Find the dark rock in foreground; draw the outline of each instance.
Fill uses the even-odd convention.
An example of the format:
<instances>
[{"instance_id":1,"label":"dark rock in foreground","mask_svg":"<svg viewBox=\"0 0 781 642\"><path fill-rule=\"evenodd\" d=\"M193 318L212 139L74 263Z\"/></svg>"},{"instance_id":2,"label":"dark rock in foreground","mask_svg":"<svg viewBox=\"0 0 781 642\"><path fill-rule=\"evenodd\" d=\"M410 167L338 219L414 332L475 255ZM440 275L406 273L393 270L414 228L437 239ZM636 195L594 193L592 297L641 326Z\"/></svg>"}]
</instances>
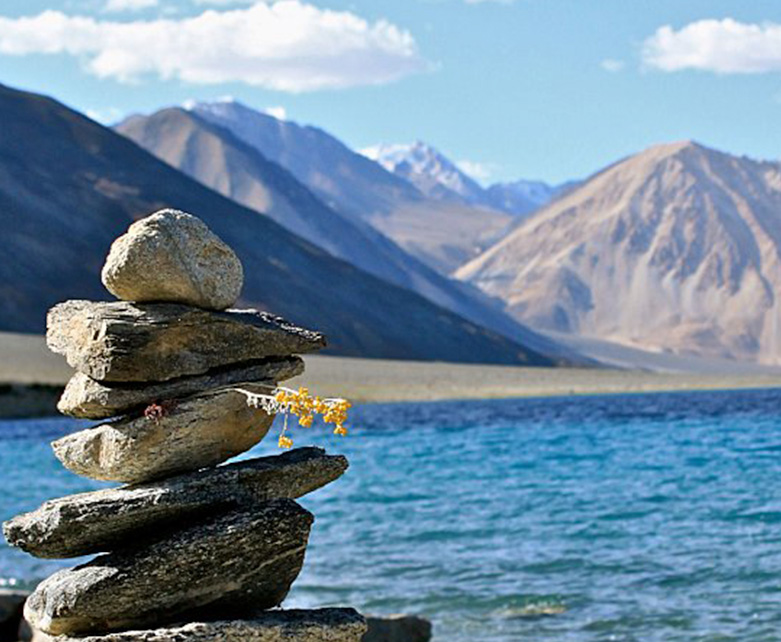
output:
<instances>
[{"instance_id":1,"label":"dark rock in foreground","mask_svg":"<svg viewBox=\"0 0 781 642\"><path fill-rule=\"evenodd\" d=\"M302 374L304 367L303 360L299 357L272 358L257 362L221 368L201 375L177 378L165 382L145 384L139 383L112 383L100 382L78 372L70 379L57 406L61 413L81 418L100 419L115 417L146 406L152 403L179 398L202 391L248 381L265 381L274 384Z\"/></svg>"},{"instance_id":2,"label":"dark rock in foreground","mask_svg":"<svg viewBox=\"0 0 781 642\"><path fill-rule=\"evenodd\" d=\"M278 498L298 498L335 480L348 468L345 456L329 456L320 448L300 448L279 455L240 462L173 478L161 482L79 494L48 501L35 511L14 517L3 525L4 536L9 544L39 557L50 558L66 558L103 552L143 540L186 519L192 519L241 505L249 507L258 502Z\"/></svg>"},{"instance_id":3,"label":"dark rock in foreground","mask_svg":"<svg viewBox=\"0 0 781 642\"><path fill-rule=\"evenodd\" d=\"M202 374L213 368L271 357L311 352L325 347L325 340L322 334L299 327L269 313L252 310L210 311L184 305L161 303L95 302L74 300L58 304L50 310L47 319L47 342L52 351L63 355L72 367L96 380L134 382L164 381L182 376Z\"/></svg>"},{"instance_id":4,"label":"dark rock in foreground","mask_svg":"<svg viewBox=\"0 0 781 642\"><path fill-rule=\"evenodd\" d=\"M275 607L281 603L302 566L313 516L291 499L271 500L253 510L240 510L164 535L161 540L98 557L83 566L58 572L40 584L25 604L25 617L33 627L51 635L99 633L161 625L181 620L231 616Z\"/></svg>"},{"instance_id":5,"label":"dark rock in foreground","mask_svg":"<svg viewBox=\"0 0 781 642\"><path fill-rule=\"evenodd\" d=\"M363 617L352 608L325 608L313 610L284 610L261 613L249 619L197 622L179 626L150 630L129 631L96 636L46 638L54 642L125 642L327 642L359 642L366 628L366 623Z\"/></svg>"},{"instance_id":6,"label":"dark rock in foreground","mask_svg":"<svg viewBox=\"0 0 781 642\"><path fill-rule=\"evenodd\" d=\"M139 483L216 465L246 451L263 439L273 421L273 417L247 403L247 397L242 391L265 393L269 392L267 384L247 383L214 390L182 399L167 407L161 407L159 415L126 418L70 434L52 443L55 455L72 472L94 479L132 483Z\"/></svg>"},{"instance_id":7,"label":"dark rock in foreground","mask_svg":"<svg viewBox=\"0 0 781 642\"><path fill-rule=\"evenodd\" d=\"M366 617L368 629L361 642L430 642L432 634L432 622L418 616L404 615L383 617Z\"/></svg>"},{"instance_id":8,"label":"dark rock in foreground","mask_svg":"<svg viewBox=\"0 0 781 642\"><path fill-rule=\"evenodd\" d=\"M16 641L17 634L22 618L23 605L28 596L28 592L12 589L0 589L0 640Z\"/></svg>"}]
</instances>

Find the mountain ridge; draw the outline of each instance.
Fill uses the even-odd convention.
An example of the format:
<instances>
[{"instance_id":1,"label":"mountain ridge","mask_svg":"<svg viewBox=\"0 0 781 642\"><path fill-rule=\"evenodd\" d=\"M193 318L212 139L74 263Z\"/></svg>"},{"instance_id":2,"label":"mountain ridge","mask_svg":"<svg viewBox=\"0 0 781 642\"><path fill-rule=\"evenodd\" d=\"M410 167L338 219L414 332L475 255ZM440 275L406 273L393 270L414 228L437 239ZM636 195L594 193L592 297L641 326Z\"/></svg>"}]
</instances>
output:
<instances>
[{"instance_id":1,"label":"mountain ridge","mask_svg":"<svg viewBox=\"0 0 781 642\"><path fill-rule=\"evenodd\" d=\"M691 140L657 145L608 166L542 210L488 250L459 269L456 275L505 300L506 309L517 318L540 330L578 334L647 349L711 357L752 360L773 366L781 362L781 329L777 293L781 288L781 164L731 156Z\"/></svg>"},{"instance_id":2,"label":"mountain ridge","mask_svg":"<svg viewBox=\"0 0 781 642\"><path fill-rule=\"evenodd\" d=\"M542 181L520 179L503 183L497 183L484 187L443 153L431 145L418 140L411 144L380 144L362 149L360 153L377 162L391 172L409 181L424 194L438 200L462 203L468 205L500 211L515 217L526 217L547 203L565 188L569 183L554 187Z\"/></svg>"}]
</instances>

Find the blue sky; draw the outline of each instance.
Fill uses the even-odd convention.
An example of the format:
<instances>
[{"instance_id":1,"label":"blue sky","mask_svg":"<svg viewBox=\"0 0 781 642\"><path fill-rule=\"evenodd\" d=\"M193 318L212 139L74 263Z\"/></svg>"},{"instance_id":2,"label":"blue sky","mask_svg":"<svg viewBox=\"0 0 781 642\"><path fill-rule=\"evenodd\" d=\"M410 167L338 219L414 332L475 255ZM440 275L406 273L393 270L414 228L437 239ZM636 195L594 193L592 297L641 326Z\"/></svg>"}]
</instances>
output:
<instances>
[{"instance_id":1,"label":"blue sky","mask_svg":"<svg viewBox=\"0 0 781 642\"><path fill-rule=\"evenodd\" d=\"M485 181L535 177L554 182L587 175L616 160L655 143L690 138L733 153L768 159L781 158L781 4L776 0L502 0L294 0L253 2L246 0L8 0L0 4L0 82L48 94L104 120L195 99L213 99L227 94L258 108L282 108L290 119L323 127L355 148L420 139L430 142L454 160L469 162Z\"/></svg>"}]
</instances>

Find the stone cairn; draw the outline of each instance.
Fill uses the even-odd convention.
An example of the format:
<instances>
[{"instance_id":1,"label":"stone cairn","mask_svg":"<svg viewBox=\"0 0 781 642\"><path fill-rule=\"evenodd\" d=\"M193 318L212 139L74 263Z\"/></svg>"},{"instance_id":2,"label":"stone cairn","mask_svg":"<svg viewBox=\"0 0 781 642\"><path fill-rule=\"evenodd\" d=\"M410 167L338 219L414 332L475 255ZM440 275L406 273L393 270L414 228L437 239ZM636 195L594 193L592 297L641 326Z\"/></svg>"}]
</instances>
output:
<instances>
[{"instance_id":1,"label":"stone cairn","mask_svg":"<svg viewBox=\"0 0 781 642\"><path fill-rule=\"evenodd\" d=\"M102 272L103 282L120 302L66 301L48 312L47 343L76 369L57 407L68 416L100 420L116 418L54 441L55 456L71 471L93 479L123 482L125 486L54 499L3 524L7 542L41 558L66 558L99 553L92 561L57 573L40 584L25 604L25 618L34 628L62 642L280 642L359 642L366 629L365 619L352 609L271 610L283 601L302 566L313 516L293 500L335 480L348 468L347 460L315 448L301 448L278 455L216 466L258 443L268 432L274 416L247 401L254 392L268 393L281 381L302 373L304 365L299 355L325 346L322 334L297 327L276 316L252 310L226 310L236 302L243 283L243 269L236 255L197 218L174 210L164 210L135 223L114 243Z\"/></svg>"}]
</instances>

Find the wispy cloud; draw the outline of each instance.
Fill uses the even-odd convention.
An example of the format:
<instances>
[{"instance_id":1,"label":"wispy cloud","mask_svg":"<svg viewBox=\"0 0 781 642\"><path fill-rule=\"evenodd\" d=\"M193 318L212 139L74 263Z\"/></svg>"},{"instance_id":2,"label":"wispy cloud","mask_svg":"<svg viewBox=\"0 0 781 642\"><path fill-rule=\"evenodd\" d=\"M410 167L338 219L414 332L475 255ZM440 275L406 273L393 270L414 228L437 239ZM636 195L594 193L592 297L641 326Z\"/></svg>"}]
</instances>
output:
<instances>
[{"instance_id":1,"label":"wispy cloud","mask_svg":"<svg viewBox=\"0 0 781 642\"><path fill-rule=\"evenodd\" d=\"M228 6L249 5L253 4L258 0L193 0L193 4L200 5L223 6L223 7Z\"/></svg>"},{"instance_id":2,"label":"wispy cloud","mask_svg":"<svg viewBox=\"0 0 781 642\"><path fill-rule=\"evenodd\" d=\"M493 175L495 168L492 164L483 163L467 160L461 160L456 162L457 167L466 174L472 178L479 181L487 181Z\"/></svg>"},{"instance_id":3,"label":"wispy cloud","mask_svg":"<svg viewBox=\"0 0 781 642\"><path fill-rule=\"evenodd\" d=\"M262 110L267 114L279 120L287 120L287 111L285 107L281 106L272 106Z\"/></svg>"},{"instance_id":4,"label":"wispy cloud","mask_svg":"<svg viewBox=\"0 0 781 642\"><path fill-rule=\"evenodd\" d=\"M759 73L781 71L781 25L769 22L760 24L744 23L729 18L721 20L702 20L691 23L676 31L669 25L661 27L645 41L643 48L643 60L647 66L669 72L687 70L703 70L722 74Z\"/></svg>"},{"instance_id":5,"label":"wispy cloud","mask_svg":"<svg viewBox=\"0 0 781 642\"><path fill-rule=\"evenodd\" d=\"M158 6L160 0L108 0L104 8L104 12L121 12L138 11L149 8Z\"/></svg>"},{"instance_id":6,"label":"wispy cloud","mask_svg":"<svg viewBox=\"0 0 781 642\"><path fill-rule=\"evenodd\" d=\"M151 76L166 80L176 79L193 84L215 84L233 82L289 92L299 92L389 83L412 73L428 70L430 66L420 54L412 34L385 20L370 23L352 12L325 10L298 0L280 0L271 4L257 2L250 7L218 12L211 9L195 17L118 22L69 15L50 10L33 17L9 18L0 17L0 54L21 56L31 54L66 54L83 60L88 72L100 78L110 78L123 82L136 82Z\"/></svg>"},{"instance_id":7,"label":"wispy cloud","mask_svg":"<svg viewBox=\"0 0 781 642\"><path fill-rule=\"evenodd\" d=\"M105 125L111 125L118 122L124 115L124 112L118 108L114 107L111 107L106 109L87 109L86 114L90 119Z\"/></svg>"},{"instance_id":8,"label":"wispy cloud","mask_svg":"<svg viewBox=\"0 0 781 642\"><path fill-rule=\"evenodd\" d=\"M600 62L600 65L602 69L611 73L616 73L622 71L626 67L626 63L621 60L609 58L610 59L605 59Z\"/></svg>"}]
</instances>

